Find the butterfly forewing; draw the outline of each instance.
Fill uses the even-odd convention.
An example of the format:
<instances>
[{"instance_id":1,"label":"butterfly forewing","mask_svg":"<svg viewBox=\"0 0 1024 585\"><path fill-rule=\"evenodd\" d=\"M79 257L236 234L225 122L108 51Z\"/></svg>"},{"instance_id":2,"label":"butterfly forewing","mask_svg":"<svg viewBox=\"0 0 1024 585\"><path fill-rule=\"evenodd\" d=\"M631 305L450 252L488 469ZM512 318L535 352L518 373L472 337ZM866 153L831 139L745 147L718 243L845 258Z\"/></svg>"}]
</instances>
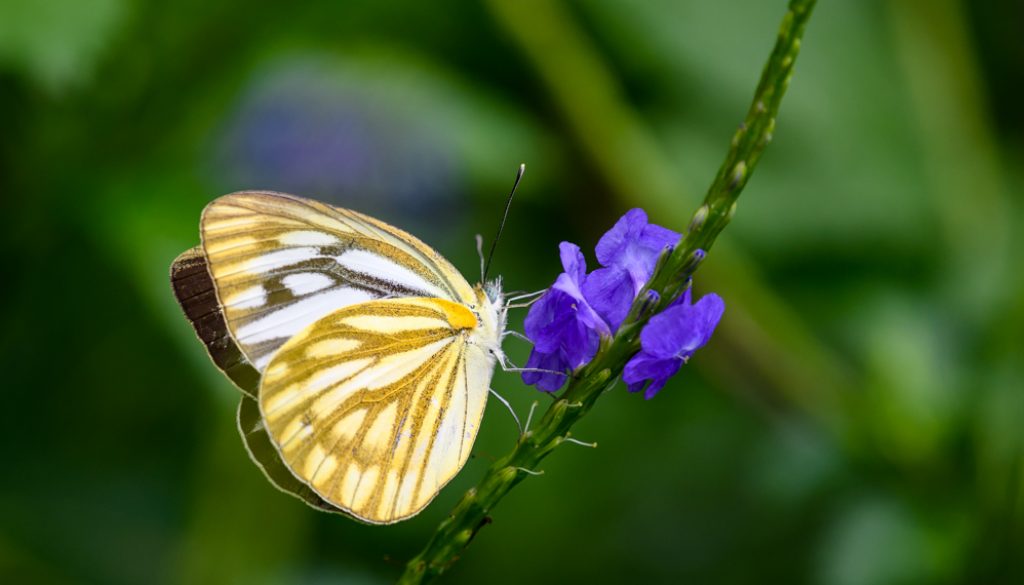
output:
<instances>
[{"instance_id":1,"label":"butterfly forewing","mask_svg":"<svg viewBox=\"0 0 1024 585\"><path fill-rule=\"evenodd\" d=\"M263 377L259 398L264 424L281 457L294 474L328 502L370 523L391 523L412 515L422 509L465 463L478 430L488 390L494 360L470 339L478 320L464 305L438 298L404 298L361 303L335 311L294 336L272 357Z\"/></svg>"},{"instance_id":2,"label":"butterfly forewing","mask_svg":"<svg viewBox=\"0 0 1024 585\"><path fill-rule=\"evenodd\" d=\"M289 195L260 192L241 192L218 198L204 209L201 228L203 248L227 325L242 352L257 369L262 372L276 350L299 331L338 308L383 298L410 297L434 297L462 303L473 302L474 290L446 260L416 238L396 228L357 213Z\"/></svg>"}]
</instances>

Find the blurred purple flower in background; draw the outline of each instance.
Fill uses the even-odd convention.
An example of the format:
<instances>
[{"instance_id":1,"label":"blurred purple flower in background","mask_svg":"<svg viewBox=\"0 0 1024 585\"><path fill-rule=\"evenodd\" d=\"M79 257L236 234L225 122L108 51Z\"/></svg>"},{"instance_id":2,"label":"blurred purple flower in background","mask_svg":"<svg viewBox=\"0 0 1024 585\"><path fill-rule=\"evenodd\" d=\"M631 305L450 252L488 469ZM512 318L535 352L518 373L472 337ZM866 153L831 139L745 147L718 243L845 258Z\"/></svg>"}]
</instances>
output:
<instances>
[{"instance_id":1,"label":"blurred purple flower in background","mask_svg":"<svg viewBox=\"0 0 1024 585\"><path fill-rule=\"evenodd\" d=\"M602 267L587 275L584 257L576 245L566 242L560 243L560 254L564 271L547 291L530 309L525 321L525 333L534 345L522 376L524 382L547 392L557 391L566 381L567 373L589 362L597 352L601 336L612 336L626 317L636 297L651 277L659 257L679 242L680 234L649 222L643 210L633 209L626 213L600 240L596 248L596 255ZM707 343L724 310L724 302L712 293L691 306L689 289L661 314L653 316L641 333L642 350L627 363L623 378L632 393L647 388L646 399L653 397L697 349Z\"/></svg>"},{"instance_id":2,"label":"blurred purple flower in background","mask_svg":"<svg viewBox=\"0 0 1024 585\"><path fill-rule=\"evenodd\" d=\"M443 216L450 223L453 215L459 215L463 171L448 136L441 135L427 122L398 107L401 91L382 96L380 88L366 89L370 84L348 69L329 60L310 56L282 60L270 66L245 90L216 143L214 178L228 191L254 188L284 191L321 200L383 218L421 234L435 232L435 240L446 235L436 227Z\"/></svg>"},{"instance_id":3,"label":"blurred purple flower in background","mask_svg":"<svg viewBox=\"0 0 1024 585\"><path fill-rule=\"evenodd\" d=\"M683 296L658 315L653 316L641 332L641 351L628 362L623 373L623 380L630 392L637 392L648 386L644 395L646 399L652 398L695 352L708 342L724 311L724 301L714 293L705 295L697 303L691 304L691 289L687 289Z\"/></svg>"}]
</instances>

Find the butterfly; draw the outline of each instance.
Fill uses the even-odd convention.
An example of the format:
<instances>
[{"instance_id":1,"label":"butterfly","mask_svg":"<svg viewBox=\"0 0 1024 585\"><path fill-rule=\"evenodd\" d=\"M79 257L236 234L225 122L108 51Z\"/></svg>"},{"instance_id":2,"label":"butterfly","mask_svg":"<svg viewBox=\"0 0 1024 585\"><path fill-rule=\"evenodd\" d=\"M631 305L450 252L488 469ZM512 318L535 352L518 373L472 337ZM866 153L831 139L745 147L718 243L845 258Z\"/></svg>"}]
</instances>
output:
<instances>
[{"instance_id":1,"label":"butterfly","mask_svg":"<svg viewBox=\"0 0 1024 585\"><path fill-rule=\"evenodd\" d=\"M201 245L186 251L171 264L171 280L175 296L214 363L244 392L238 413L239 427L251 455L274 484L322 510L339 511L367 523L386 524L409 518L423 509L466 463L479 429L495 364L502 360L501 343L506 324L506 310L499 281L473 286L443 257L411 234L357 212L282 193L247 191L222 196L205 207L200 222Z\"/></svg>"}]
</instances>

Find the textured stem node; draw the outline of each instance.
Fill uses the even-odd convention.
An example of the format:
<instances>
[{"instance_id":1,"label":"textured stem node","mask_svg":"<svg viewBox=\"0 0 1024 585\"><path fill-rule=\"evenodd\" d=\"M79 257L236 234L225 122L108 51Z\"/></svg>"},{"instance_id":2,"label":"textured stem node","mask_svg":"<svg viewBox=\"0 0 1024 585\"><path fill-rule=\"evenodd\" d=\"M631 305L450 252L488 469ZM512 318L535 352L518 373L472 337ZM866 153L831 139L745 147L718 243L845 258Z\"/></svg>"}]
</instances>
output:
<instances>
[{"instance_id":1,"label":"textured stem node","mask_svg":"<svg viewBox=\"0 0 1024 585\"><path fill-rule=\"evenodd\" d=\"M729 187L732 191L741 185L746 177L747 171L747 164L743 161L741 161L734 166L732 178Z\"/></svg>"},{"instance_id":2,"label":"textured stem node","mask_svg":"<svg viewBox=\"0 0 1024 585\"><path fill-rule=\"evenodd\" d=\"M705 204L699 207L694 214L687 229L688 232L696 231L702 229L708 218L710 211L707 205Z\"/></svg>"}]
</instances>

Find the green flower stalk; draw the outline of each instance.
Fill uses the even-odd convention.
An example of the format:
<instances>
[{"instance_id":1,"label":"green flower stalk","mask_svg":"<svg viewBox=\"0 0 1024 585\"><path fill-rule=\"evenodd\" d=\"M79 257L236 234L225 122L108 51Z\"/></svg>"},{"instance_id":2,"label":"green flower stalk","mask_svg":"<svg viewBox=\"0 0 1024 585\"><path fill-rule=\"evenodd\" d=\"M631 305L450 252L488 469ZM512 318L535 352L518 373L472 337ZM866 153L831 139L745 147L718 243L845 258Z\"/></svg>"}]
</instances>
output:
<instances>
[{"instance_id":1,"label":"green flower stalk","mask_svg":"<svg viewBox=\"0 0 1024 585\"><path fill-rule=\"evenodd\" d=\"M565 390L536 422L520 436L511 452L495 462L476 486L467 491L450 514L439 526L422 551L408 562L398 583L411 584L428 581L442 574L453 564L482 527L490 522L490 513L506 494L523 479L538 474L541 461L555 449L572 438L571 428L591 410L601 395L616 384L626 364L640 349L640 332L651 316L668 307L688 289L690 279L718 235L734 216L737 200L774 132L776 115L790 80L804 30L816 0L791 0L781 26L776 44L766 64L746 118L734 136L726 157L680 243L660 258L651 278L637 296L628 314L613 336L603 336L594 358L572 375Z\"/></svg>"}]
</instances>

